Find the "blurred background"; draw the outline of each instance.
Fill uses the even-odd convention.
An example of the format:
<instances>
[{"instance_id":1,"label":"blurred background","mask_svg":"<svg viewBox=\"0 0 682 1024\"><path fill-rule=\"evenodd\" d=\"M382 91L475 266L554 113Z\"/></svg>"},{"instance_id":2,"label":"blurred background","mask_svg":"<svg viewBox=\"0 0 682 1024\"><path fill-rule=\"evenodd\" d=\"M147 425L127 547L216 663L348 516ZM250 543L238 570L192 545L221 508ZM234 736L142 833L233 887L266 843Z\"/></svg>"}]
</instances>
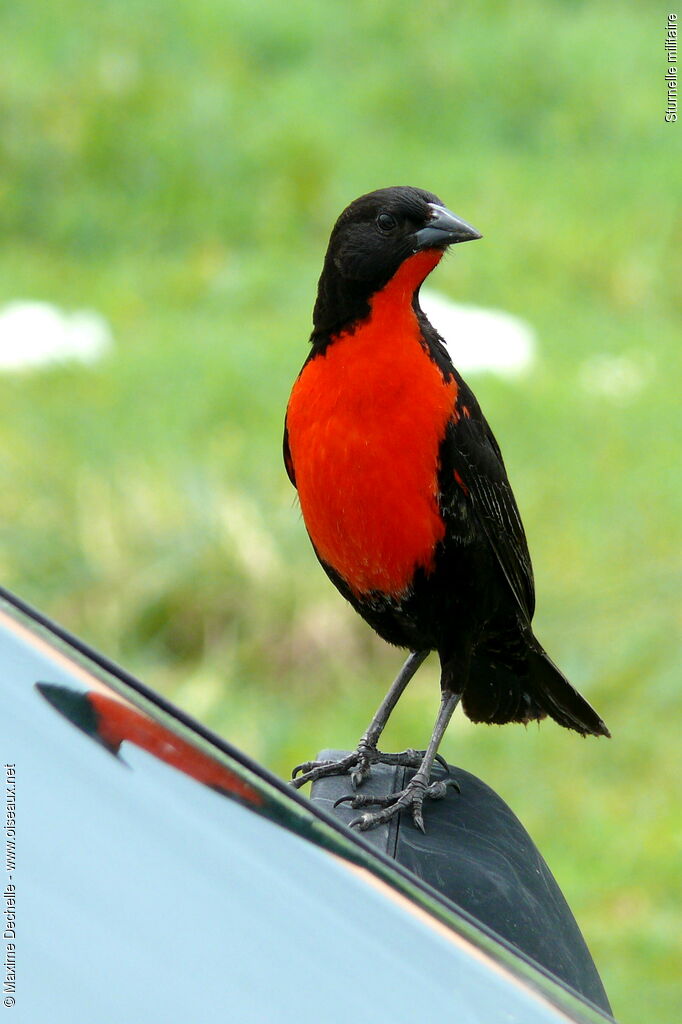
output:
<instances>
[{"instance_id":1,"label":"blurred background","mask_svg":"<svg viewBox=\"0 0 682 1024\"><path fill-rule=\"evenodd\" d=\"M622 1024L679 1020L682 1013L680 591L680 124L664 124L666 8L644 2L486 2L461 10L447 3L202 0L137 0L136 4L24 1L3 7L0 77L0 489L0 578L4 584L121 663L280 774L324 746L353 747L401 661L346 607L317 566L281 462L281 429L289 388L306 355L316 284L331 224L344 206L363 191L395 183L429 188L485 234L481 243L456 249L431 279L451 317L450 339L500 440L528 532L538 589L537 632L551 654L607 720L613 741L584 740L555 726L486 728L455 717L442 753L497 788L531 832L575 910ZM463 354L452 300L521 317L527 353L511 371L494 357L497 317L486 316L494 354L483 369ZM410 687L386 733L387 749L426 745L437 707L437 666L429 663Z\"/></svg>"}]
</instances>

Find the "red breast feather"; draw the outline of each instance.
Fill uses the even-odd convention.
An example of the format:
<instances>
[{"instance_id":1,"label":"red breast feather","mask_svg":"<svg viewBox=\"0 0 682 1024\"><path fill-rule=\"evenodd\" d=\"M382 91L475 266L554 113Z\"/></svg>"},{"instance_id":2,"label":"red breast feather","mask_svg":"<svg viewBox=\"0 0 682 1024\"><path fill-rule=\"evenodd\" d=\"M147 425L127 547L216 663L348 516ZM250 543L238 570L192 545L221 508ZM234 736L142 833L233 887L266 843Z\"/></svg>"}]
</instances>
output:
<instances>
[{"instance_id":1,"label":"red breast feather","mask_svg":"<svg viewBox=\"0 0 682 1024\"><path fill-rule=\"evenodd\" d=\"M357 595L376 591L399 598L406 592L417 567L432 570L436 546L446 532L438 507L438 451L449 418L453 415L457 391L455 379L447 383L421 341L419 325L410 300L415 289L441 256L432 250L409 258L384 288L370 299L370 315L352 330L342 332L319 354L306 364L293 389L287 413L288 439L304 521L320 558L337 571Z\"/></svg>"}]
</instances>

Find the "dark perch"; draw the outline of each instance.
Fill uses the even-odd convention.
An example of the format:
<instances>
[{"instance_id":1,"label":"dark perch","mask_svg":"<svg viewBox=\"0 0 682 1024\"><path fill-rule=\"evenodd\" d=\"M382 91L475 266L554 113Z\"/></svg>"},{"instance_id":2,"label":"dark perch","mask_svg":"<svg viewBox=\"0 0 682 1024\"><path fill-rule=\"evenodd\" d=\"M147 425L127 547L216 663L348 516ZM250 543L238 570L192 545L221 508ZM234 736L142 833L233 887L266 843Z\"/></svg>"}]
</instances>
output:
<instances>
[{"instance_id":1,"label":"dark perch","mask_svg":"<svg viewBox=\"0 0 682 1024\"><path fill-rule=\"evenodd\" d=\"M428 833L423 834L407 815L400 815L364 834L367 841L414 873L493 932L602 1010L611 1013L609 1002L595 965L577 923L557 883L525 828L504 801L484 782L460 768L449 766L450 777L459 785L460 794L430 804ZM312 799L348 824L358 812L344 802L334 808L335 802L353 792L348 775L322 777L312 784ZM362 796L381 797L402 789L414 774L414 769L376 763L362 786ZM346 751L326 750L319 755L320 760L346 757ZM433 779L446 777L439 765L434 770Z\"/></svg>"}]
</instances>

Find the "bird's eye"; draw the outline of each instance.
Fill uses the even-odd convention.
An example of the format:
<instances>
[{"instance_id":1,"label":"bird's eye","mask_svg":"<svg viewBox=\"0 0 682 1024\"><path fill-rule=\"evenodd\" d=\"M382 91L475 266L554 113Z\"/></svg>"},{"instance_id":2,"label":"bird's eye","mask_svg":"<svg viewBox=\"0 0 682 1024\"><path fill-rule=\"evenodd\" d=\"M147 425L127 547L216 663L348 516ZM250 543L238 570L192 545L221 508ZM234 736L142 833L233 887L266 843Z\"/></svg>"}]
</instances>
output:
<instances>
[{"instance_id":1,"label":"bird's eye","mask_svg":"<svg viewBox=\"0 0 682 1024\"><path fill-rule=\"evenodd\" d=\"M395 228L397 223L395 217L389 213L383 212L378 215L376 219L376 223L381 230L385 232L390 232Z\"/></svg>"}]
</instances>

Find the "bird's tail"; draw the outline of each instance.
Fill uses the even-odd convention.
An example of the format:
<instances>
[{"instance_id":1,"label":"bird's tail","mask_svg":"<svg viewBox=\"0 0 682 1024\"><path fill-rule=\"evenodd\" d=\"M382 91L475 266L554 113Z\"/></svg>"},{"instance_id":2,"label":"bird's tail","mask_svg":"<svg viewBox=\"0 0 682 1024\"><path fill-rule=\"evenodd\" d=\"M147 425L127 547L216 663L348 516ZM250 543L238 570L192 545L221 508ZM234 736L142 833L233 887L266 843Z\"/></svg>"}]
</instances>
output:
<instances>
[{"instance_id":1,"label":"bird's tail","mask_svg":"<svg viewBox=\"0 0 682 1024\"><path fill-rule=\"evenodd\" d=\"M609 730L598 714L566 678L533 637L525 652L525 665L508 666L498 659L478 656L472 659L470 674L463 696L463 710L472 721L500 724L508 722L526 722L550 716L561 725L585 735L610 736Z\"/></svg>"},{"instance_id":2,"label":"bird's tail","mask_svg":"<svg viewBox=\"0 0 682 1024\"><path fill-rule=\"evenodd\" d=\"M542 648L538 644L538 648L531 648L528 653L529 683L536 701L553 719L563 726L574 730L584 735L590 735L610 737L610 733L604 722L587 700L575 689Z\"/></svg>"}]
</instances>

